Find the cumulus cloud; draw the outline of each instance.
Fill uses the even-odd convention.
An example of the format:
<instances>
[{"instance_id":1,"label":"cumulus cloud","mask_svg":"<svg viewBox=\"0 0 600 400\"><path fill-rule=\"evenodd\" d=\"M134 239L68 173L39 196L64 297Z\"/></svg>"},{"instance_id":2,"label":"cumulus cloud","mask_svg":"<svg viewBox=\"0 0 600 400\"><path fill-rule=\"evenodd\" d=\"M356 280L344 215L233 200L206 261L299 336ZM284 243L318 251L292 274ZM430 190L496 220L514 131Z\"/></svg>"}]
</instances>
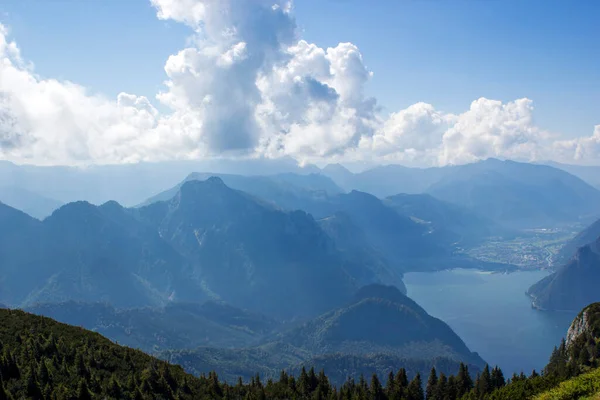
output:
<instances>
[{"instance_id":1,"label":"cumulus cloud","mask_svg":"<svg viewBox=\"0 0 600 400\"><path fill-rule=\"evenodd\" d=\"M17 44L11 40L7 29L0 24L0 158L22 161L60 164L133 162L138 161L227 156L236 157L293 157L301 161L350 160L399 162L426 165L437 165L468 162L492 156L526 160L552 159L586 161L600 159L600 126L592 136L566 141L556 140L535 125L533 101L525 98L504 103L484 98L474 100L469 109L459 114L446 113L422 102L384 116L375 99L366 96L365 86L373 74L356 45L343 42L327 49L303 40L297 31L291 2L278 0L150 0L158 19L177 21L190 27L189 45L167 59L164 66L166 77L164 89L152 99L121 92L115 100L95 95L76 83L44 78L37 75L33 65L22 58ZM161 113L155 106L159 102L170 111Z\"/></svg>"}]
</instances>

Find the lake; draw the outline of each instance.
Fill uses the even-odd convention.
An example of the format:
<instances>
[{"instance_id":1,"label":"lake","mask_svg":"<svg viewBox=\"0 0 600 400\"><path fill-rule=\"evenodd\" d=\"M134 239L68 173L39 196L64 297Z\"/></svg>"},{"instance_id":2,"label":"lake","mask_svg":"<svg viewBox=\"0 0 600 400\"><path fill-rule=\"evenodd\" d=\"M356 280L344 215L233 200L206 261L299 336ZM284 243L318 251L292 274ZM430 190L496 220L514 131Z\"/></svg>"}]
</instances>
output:
<instances>
[{"instance_id":1,"label":"lake","mask_svg":"<svg viewBox=\"0 0 600 400\"><path fill-rule=\"evenodd\" d=\"M479 353L482 358L490 364L500 366L507 377L522 370L528 374L534 369L541 370L546 364L553 349L565 334L576 313L565 313L543 312L533 309L525 292L535 282L547 275L545 271L523 271L504 274L461 269L447 271L405 274L405 281L409 296L417 302L430 314L445 321L465 342L470 349Z\"/></svg>"}]
</instances>

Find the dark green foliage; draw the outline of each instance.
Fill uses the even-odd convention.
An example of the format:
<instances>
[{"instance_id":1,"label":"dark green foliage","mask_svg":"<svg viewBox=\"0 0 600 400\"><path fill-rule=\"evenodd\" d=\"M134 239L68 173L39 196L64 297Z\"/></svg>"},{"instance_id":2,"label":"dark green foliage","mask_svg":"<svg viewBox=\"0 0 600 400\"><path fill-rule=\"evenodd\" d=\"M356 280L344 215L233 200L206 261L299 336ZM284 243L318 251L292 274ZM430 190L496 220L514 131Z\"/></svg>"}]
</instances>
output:
<instances>
[{"instance_id":1,"label":"dark green foliage","mask_svg":"<svg viewBox=\"0 0 600 400\"><path fill-rule=\"evenodd\" d=\"M25 398L45 400L74 399L80 400L103 399L291 399L363 400L524 400L552 388L572 376L578 375L597 365L596 344L599 325L596 319L596 306L586 309L587 329L577 336L571 336L568 346L564 341L554 352L542 374L533 371L529 377L515 374L507 384L501 369L485 366L473 381L466 365L460 364L455 375L448 376L437 368L432 368L425 389L421 374L417 371L410 380L404 368L395 373L390 371L383 375L373 374L367 379L362 373L357 380L350 378L337 388L322 369L317 373L314 367L301 369L295 376L288 371L280 371L278 381L256 374L245 383L241 379L233 386L225 383L214 371L195 377L184 372L183 368L156 359L139 351L117 345L98 334L20 311L0 309L0 400L8 400ZM388 376L384 383L380 376Z\"/></svg>"}]
</instances>

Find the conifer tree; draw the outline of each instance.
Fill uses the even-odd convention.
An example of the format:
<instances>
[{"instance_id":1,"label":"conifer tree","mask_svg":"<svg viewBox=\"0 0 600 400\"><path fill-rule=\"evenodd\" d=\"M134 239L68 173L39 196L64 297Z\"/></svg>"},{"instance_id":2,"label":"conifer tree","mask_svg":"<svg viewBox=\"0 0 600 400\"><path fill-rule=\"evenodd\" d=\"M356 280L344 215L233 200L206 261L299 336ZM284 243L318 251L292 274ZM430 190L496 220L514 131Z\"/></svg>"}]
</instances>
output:
<instances>
[{"instance_id":1,"label":"conifer tree","mask_svg":"<svg viewBox=\"0 0 600 400\"><path fill-rule=\"evenodd\" d=\"M415 376L410 382L407 389L407 393L406 400L424 400L425 397L422 385L421 374L417 372Z\"/></svg>"},{"instance_id":2,"label":"conifer tree","mask_svg":"<svg viewBox=\"0 0 600 400\"><path fill-rule=\"evenodd\" d=\"M444 373L443 372L439 374L437 385L435 389L435 393L434 398L438 400L444 400L449 399L448 392L448 379Z\"/></svg>"},{"instance_id":3,"label":"conifer tree","mask_svg":"<svg viewBox=\"0 0 600 400\"><path fill-rule=\"evenodd\" d=\"M371 399L376 400L384 400L384 397L385 398L383 389L378 377L375 373L372 376L369 390Z\"/></svg>"},{"instance_id":4,"label":"conifer tree","mask_svg":"<svg viewBox=\"0 0 600 400\"><path fill-rule=\"evenodd\" d=\"M473 382L468 370L468 368L464 363L460 363L459 370L458 374L456 378L456 382L457 394L459 398L470 391L473 387Z\"/></svg>"},{"instance_id":5,"label":"conifer tree","mask_svg":"<svg viewBox=\"0 0 600 400\"><path fill-rule=\"evenodd\" d=\"M436 399L436 395L435 397L438 380L437 373L435 367L432 367L430 371L425 393L426 399L429 400Z\"/></svg>"}]
</instances>

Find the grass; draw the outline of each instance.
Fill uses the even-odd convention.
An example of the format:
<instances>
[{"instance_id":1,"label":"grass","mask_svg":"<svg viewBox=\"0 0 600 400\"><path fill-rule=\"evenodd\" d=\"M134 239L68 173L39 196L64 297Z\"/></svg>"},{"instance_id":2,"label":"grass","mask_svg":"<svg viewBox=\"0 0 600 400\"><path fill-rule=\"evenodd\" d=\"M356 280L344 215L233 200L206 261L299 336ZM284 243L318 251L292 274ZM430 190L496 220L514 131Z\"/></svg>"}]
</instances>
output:
<instances>
[{"instance_id":1,"label":"grass","mask_svg":"<svg viewBox=\"0 0 600 400\"><path fill-rule=\"evenodd\" d=\"M569 380L562 383L557 387L551 390L537 396L534 400L600 400L600 369L596 369L592 371Z\"/></svg>"}]
</instances>

